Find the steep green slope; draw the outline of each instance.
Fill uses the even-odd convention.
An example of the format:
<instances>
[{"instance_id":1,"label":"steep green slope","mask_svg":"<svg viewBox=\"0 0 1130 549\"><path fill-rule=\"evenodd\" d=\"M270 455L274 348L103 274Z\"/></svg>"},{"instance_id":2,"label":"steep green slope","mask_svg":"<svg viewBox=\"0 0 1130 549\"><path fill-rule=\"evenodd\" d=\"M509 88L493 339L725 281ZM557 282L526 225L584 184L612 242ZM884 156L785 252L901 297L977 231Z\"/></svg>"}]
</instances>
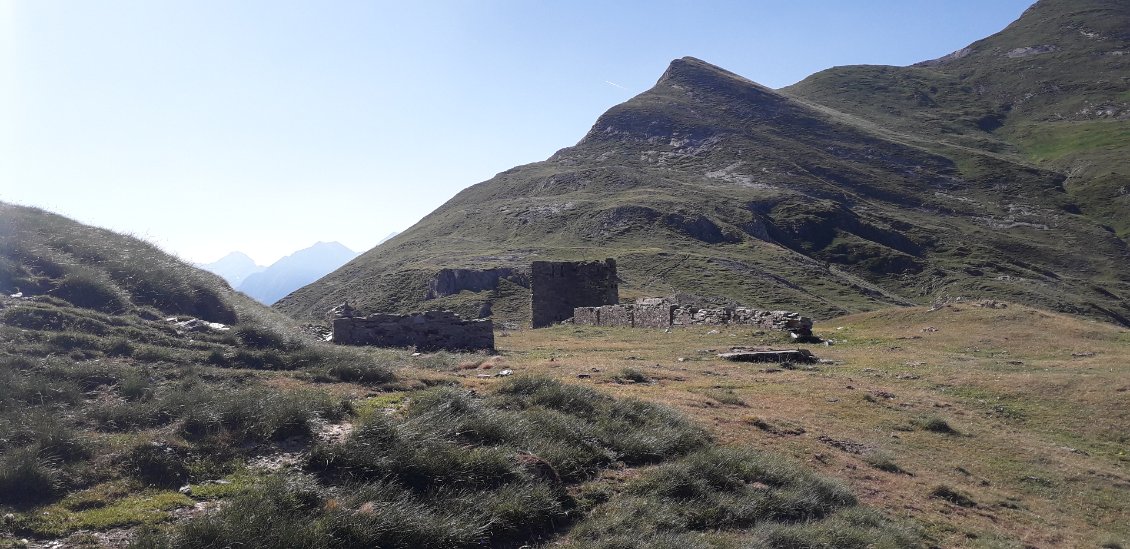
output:
<instances>
[{"instance_id":1,"label":"steep green slope","mask_svg":"<svg viewBox=\"0 0 1130 549\"><path fill-rule=\"evenodd\" d=\"M155 363L198 364L227 368L286 370L324 364L323 347L295 321L235 291L219 277L181 261L144 241L80 223L39 209L0 203L0 342L0 358L53 357L80 362L106 360L144 369Z\"/></svg>"},{"instance_id":2,"label":"steep green slope","mask_svg":"<svg viewBox=\"0 0 1130 549\"><path fill-rule=\"evenodd\" d=\"M317 282L282 299L275 307L298 318L316 318L346 298L363 309L404 310L458 305L471 312L500 297L499 292L466 293L427 303L429 282L439 268L523 267L532 259L618 258L626 296L667 294L678 291L713 300L798 309L820 316L956 296L996 296L1127 322L1130 279L1121 267L1129 258L1125 243L1076 211L1059 175L996 153L892 131L867 120L770 90L697 59L675 60L654 88L603 114L583 140L542 162L517 167L465 190L405 232Z\"/></svg>"},{"instance_id":3,"label":"steep green slope","mask_svg":"<svg viewBox=\"0 0 1130 549\"><path fill-rule=\"evenodd\" d=\"M996 34L942 58L909 67L848 66L823 71L785 89L787 93L844 111L925 142L941 141L1001 152L1067 175L1064 185L1083 213L1115 229L1122 238L1130 236L1130 136L1130 4L1119 0L1043 0L1034 5L1016 22Z\"/></svg>"},{"instance_id":4,"label":"steep green slope","mask_svg":"<svg viewBox=\"0 0 1130 549\"><path fill-rule=\"evenodd\" d=\"M195 316L208 321L232 324L239 320L239 313L261 308L248 306L248 300L235 292L218 277L183 263L147 243L102 229L87 226L42 210L0 203L0 292L10 293L20 292L27 297L45 295L64 300L75 306L112 314L134 312L153 317L181 314Z\"/></svg>"}]
</instances>

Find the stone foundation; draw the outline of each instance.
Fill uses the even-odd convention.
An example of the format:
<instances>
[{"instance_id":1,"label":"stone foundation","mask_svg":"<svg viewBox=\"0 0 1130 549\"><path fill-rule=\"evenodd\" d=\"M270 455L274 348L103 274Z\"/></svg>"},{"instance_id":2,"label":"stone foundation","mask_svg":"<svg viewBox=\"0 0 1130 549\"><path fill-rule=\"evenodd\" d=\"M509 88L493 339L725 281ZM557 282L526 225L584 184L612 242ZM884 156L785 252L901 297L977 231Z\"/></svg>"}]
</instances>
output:
<instances>
[{"instance_id":1,"label":"stone foundation","mask_svg":"<svg viewBox=\"0 0 1130 549\"><path fill-rule=\"evenodd\" d=\"M366 316L338 316L332 320L332 341L337 344L354 345L368 345L386 347L415 347L417 351L428 352L440 350L459 351L494 350L493 323L489 320L466 320L451 311L429 311L424 313L401 315L379 313Z\"/></svg>"}]
</instances>

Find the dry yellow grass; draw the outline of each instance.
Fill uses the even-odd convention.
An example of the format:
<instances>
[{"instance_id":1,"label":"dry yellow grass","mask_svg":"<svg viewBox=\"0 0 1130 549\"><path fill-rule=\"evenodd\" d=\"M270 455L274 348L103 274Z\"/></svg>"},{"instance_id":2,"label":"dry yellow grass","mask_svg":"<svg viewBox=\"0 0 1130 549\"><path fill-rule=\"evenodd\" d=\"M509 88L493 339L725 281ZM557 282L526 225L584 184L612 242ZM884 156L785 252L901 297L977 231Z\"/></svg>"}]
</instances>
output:
<instances>
[{"instance_id":1,"label":"dry yellow grass","mask_svg":"<svg viewBox=\"0 0 1130 549\"><path fill-rule=\"evenodd\" d=\"M486 388L498 379L478 377L505 368L591 385L613 394L660 402L676 407L710 428L720 441L787 454L851 485L864 502L920 524L939 546L1126 546L1130 538L1130 333L1125 329L1015 305L997 309L959 302L933 311L925 308L892 309L840 318L817 325L817 333L835 344L808 346L824 361L813 368L777 369L775 365L730 363L717 359L714 352L741 345L790 344L779 335L727 327L664 331L563 326L509 333L496 340L502 356L491 360L489 369L452 367L444 373L470 386ZM956 497L930 497L932 493L964 494L973 504ZM629 383L641 373L651 382ZM949 425L956 433L939 432Z\"/></svg>"}]
</instances>

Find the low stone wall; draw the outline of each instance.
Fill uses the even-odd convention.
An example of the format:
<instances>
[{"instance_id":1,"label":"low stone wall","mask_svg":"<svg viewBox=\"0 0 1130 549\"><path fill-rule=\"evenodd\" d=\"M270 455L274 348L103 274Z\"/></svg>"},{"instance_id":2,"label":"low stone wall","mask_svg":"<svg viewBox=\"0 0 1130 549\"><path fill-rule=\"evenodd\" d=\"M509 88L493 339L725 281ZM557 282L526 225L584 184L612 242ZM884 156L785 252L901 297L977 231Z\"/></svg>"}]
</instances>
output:
<instances>
[{"instance_id":1,"label":"low stone wall","mask_svg":"<svg viewBox=\"0 0 1130 549\"><path fill-rule=\"evenodd\" d=\"M633 326L645 328L666 328L672 326L673 322L673 306L665 304L637 304L633 306L634 308L634 322Z\"/></svg>"},{"instance_id":2,"label":"low stone wall","mask_svg":"<svg viewBox=\"0 0 1130 549\"><path fill-rule=\"evenodd\" d=\"M768 311L746 308L734 308L732 315L733 323L740 324L755 325L768 330L790 331L799 335L811 335L813 323L812 319L795 312L783 311Z\"/></svg>"},{"instance_id":3,"label":"low stone wall","mask_svg":"<svg viewBox=\"0 0 1130 549\"><path fill-rule=\"evenodd\" d=\"M415 347L418 351L427 352L439 350L466 351L494 349L493 323L489 320L466 320L451 311L431 311L423 313L405 315L383 314L374 314L366 316L338 316L332 320L332 341L337 344L356 345L369 345L387 347Z\"/></svg>"},{"instance_id":4,"label":"low stone wall","mask_svg":"<svg viewBox=\"0 0 1130 549\"><path fill-rule=\"evenodd\" d=\"M600 315L601 307L582 307L574 309L574 324L591 325L593 326L600 325Z\"/></svg>"},{"instance_id":5,"label":"low stone wall","mask_svg":"<svg viewBox=\"0 0 1130 549\"><path fill-rule=\"evenodd\" d=\"M600 307L599 320L599 325L604 326L630 326L634 325L634 307L630 306L614 305L605 305Z\"/></svg>"},{"instance_id":6,"label":"low stone wall","mask_svg":"<svg viewBox=\"0 0 1130 549\"><path fill-rule=\"evenodd\" d=\"M766 311L742 307L736 308L703 308L687 307L665 303L657 303L646 300L642 303L619 305L607 305L599 307L579 307L574 309L573 324L581 325L658 328L704 325L744 325L755 326L768 330L790 331L800 336L811 336L812 320L797 313L786 311Z\"/></svg>"},{"instance_id":7,"label":"low stone wall","mask_svg":"<svg viewBox=\"0 0 1130 549\"><path fill-rule=\"evenodd\" d=\"M698 324L707 325L722 325L729 324L733 316L733 310L725 308L710 308L676 307L672 311L673 325L694 325Z\"/></svg>"}]
</instances>

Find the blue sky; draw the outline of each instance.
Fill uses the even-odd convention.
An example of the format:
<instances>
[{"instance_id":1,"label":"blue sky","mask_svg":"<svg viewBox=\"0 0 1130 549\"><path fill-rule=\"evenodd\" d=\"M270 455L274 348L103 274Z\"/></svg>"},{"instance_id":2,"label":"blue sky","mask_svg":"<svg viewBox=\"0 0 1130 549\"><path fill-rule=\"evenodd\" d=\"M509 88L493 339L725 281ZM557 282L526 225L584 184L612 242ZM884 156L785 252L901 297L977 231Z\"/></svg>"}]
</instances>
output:
<instances>
[{"instance_id":1,"label":"blue sky","mask_svg":"<svg viewBox=\"0 0 1130 549\"><path fill-rule=\"evenodd\" d=\"M773 88L788 85L824 68L848 64L907 64L944 55L1003 28L1027 8L1029 0L794 0L601 2L595 1L305 1L151 0L119 1L0 0L0 200L42 207L85 222L143 237L190 261L210 261L238 249L264 264L318 241L339 241L358 251L367 250L392 231L402 231L462 189L513 166L540 160L579 140L603 111L651 87L672 59L690 54Z\"/></svg>"}]
</instances>

